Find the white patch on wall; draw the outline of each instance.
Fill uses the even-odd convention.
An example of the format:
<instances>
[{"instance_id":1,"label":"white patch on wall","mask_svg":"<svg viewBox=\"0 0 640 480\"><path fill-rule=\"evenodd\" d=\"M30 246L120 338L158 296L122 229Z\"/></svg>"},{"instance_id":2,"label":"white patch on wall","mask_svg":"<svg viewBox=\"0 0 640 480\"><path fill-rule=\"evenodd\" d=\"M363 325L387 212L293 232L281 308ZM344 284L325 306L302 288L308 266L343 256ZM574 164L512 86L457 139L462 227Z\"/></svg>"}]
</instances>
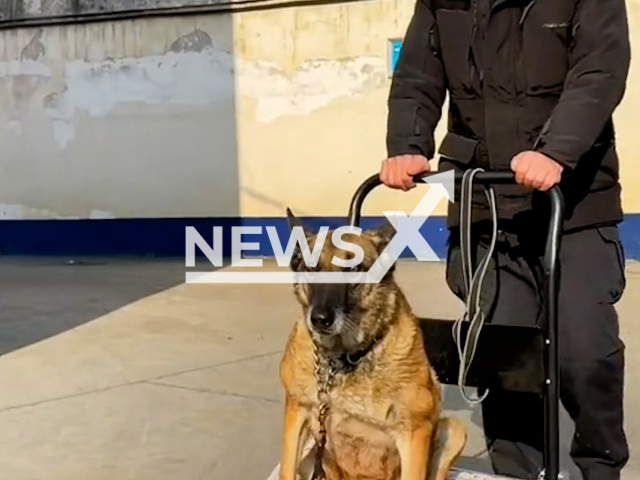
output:
<instances>
[{"instance_id":1,"label":"white patch on wall","mask_svg":"<svg viewBox=\"0 0 640 480\"><path fill-rule=\"evenodd\" d=\"M116 218L114 214L110 212L106 211L98 210L92 210L90 213L89 218L92 219L112 219Z\"/></svg>"},{"instance_id":2,"label":"white patch on wall","mask_svg":"<svg viewBox=\"0 0 640 480\"><path fill-rule=\"evenodd\" d=\"M205 105L219 102L233 98L233 59L230 53L207 48L200 52L170 52L163 55L90 62L78 60L68 63L65 70L65 90L48 98L46 110L54 125L54 135L59 145L64 148L75 136L73 121L76 112L82 111L93 117L105 117L116 105L132 102L172 105Z\"/></svg>"},{"instance_id":3,"label":"white patch on wall","mask_svg":"<svg viewBox=\"0 0 640 480\"><path fill-rule=\"evenodd\" d=\"M0 62L0 78L16 77L23 76L29 76L42 77L47 79L51 77L51 70L49 66L41 62L25 60L15 60L11 61L4 61Z\"/></svg>"},{"instance_id":4,"label":"white patch on wall","mask_svg":"<svg viewBox=\"0 0 640 480\"><path fill-rule=\"evenodd\" d=\"M0 204L0 220L19 220L29 218L51 219L72 218L76 217L64 217L55 212L49 210L30 207L24 205L14 204Z\"/></svg>"},{"instance_id":5,"label":"white patch on wall","mask_svg":"<svg viewBox=\"0 0 640 480\"><path fill-rule=\"evenodd\" d=\"M319 60L306 62L289 77L277 65L267 62L239 62L240 86L242 94L255 97L258 103L257 120L266 123L271 122L284 115L302 115L311 113L340 97L351 97L365 94L375 89L384 87L387 81L387 66L383 57L361 57L345 60Z\"/></svg>"},{"instance_id":6,"label":"white patch on wall","mask_svg":"<svg viewBox=\"0 0 640 480\"><path fill-rule=\"evenodd\" d=\"M39 219L74 219L86 218L83 216L62 215L56 212L46 209L36 208L18 204L0 204L0 220L17 220L38 218ZM117 217L111 212L94 209L90 213L88 218L93 219L112 219Z\"/></svg>"}]
</instances>

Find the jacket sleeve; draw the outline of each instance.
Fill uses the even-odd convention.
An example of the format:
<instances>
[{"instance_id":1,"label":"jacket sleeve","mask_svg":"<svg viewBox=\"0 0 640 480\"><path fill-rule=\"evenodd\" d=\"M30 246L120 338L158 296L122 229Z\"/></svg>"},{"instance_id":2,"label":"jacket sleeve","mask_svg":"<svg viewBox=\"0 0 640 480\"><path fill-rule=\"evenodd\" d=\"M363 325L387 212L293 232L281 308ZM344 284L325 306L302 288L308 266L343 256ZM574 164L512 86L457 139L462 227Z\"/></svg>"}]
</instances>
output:
<instances>
[{"instance_id":1,"label":"jacket sleeve","mask_svg":"<svg viewBox=\"0 0 640 480\"><path fill-rule=\"evenodd\" d=\"M386 141L388 157L405 154L417 154L432 159L435 153L434 138L434 131L440 118L446 90L443 67L433 40L437 37L434 15L430 6L430 0L417 0L412 18L408 26L393 76L388 101L387 134Z\"/></svg>"},{"instance_id":2,"label":"jacket sleeve","mask_svg":"<svg viewBox=\"0 0 640 480\"><path fill-rule=\"evenodd\" d=\"M537 140L535 149L566 166L570 169L575 169L579 161L597 141L600 135L609 124L613 113L623 98L630 61L630 50L628 26L625 0L579 0L574 19L574 31L570 53L569 73L566 78L563 92L559 101Z\"/></svg>"}]
</instances>

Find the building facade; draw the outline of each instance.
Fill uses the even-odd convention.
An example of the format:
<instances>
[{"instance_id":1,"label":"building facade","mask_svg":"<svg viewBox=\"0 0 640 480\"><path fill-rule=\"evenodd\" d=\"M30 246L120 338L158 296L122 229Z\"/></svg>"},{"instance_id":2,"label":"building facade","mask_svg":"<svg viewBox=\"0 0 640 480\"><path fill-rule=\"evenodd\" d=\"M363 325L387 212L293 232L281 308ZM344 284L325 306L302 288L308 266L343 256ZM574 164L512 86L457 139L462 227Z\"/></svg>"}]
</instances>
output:
<instances>
[{"instance_id":1,"label":"building facade","mask_svg":"<svg viewBox=\"0 0 640 480\"><path fill-rule=\"evenodd\" d=\"M386 101L394 59L415 4L408 0L353 0L346 2L305 2L294 4L257 0L249 8L209 1L166 1L14 0L5 4L0 23L0 217L0 251L9 254L92 254L129 253L184 255L184 225L195 225L206 238L214 225L283 225L287 206L298 215L343 223L352 193L364 179L378 171L385 154ZM629 216L622 229L629 257L640 256L640 167L640 143L635 139L640 90L640 70L633 60L627 94L616 116L625 210ZM411 211L421 196L420 188L406 194L381 188L370 194L363 212L374 221L386 210ZM443 252L444 200L424 230ZM634 52L640 41L640 0L627 0ZM446 129L444 114L435 136L440 140Z\"/></svg>"}]
</instances>

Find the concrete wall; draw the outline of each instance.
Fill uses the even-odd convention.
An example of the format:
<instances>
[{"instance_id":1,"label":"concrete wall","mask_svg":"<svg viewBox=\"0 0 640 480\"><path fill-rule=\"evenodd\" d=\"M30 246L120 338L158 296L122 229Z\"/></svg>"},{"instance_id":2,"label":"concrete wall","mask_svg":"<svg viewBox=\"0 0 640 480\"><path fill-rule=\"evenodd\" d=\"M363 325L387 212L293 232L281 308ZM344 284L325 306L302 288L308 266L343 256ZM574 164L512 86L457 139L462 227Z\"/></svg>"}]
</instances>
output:
<instances>
[{"instance_id":1,"label":"concrete wall","mask_svg":"<svg viewBox=\"0 0 640 480\"><path fill-rule=\"evenodd\" d=\"M385 0L338 5L283 9L250 13L171 17L34 29L0 30L0 170L0 219L231 216L281 216L287 204L301 214L343 215L356 184L377 170L384 153L385 100L389 83L388 40L402 35L413 8L412 2ZM379 210L383 204L377 191L367 206ZM397 201L398 193L381 194Z\"/></svg>"},{"instance_id":2,"label":"concrete wall","mask_svg":"<svg viewBox=\"0 0 640 480\"><path fill-rule=\"evenodd\" d=\"M626 94L621 105L616 111L614 119L616 123L618 149L621 160L620 166L623 188L623 206L628 214L635 214L640 212L640 139L638 135L640 127L640 0L626 0L630 26L630 30L632 54L632 60Z\"/></svg>"},{"instance_id":3,"label":"concrete wall","mask_svg":"<svg viewBox=\"0 0 640 480\"><path fill-rule=\"evenodd\" d=\"M88 218L238 215L238 195L234 65L232 24L230 15L213 15L200 18L192 17L30 29L0 31L0 202L0 217L25 219L44 218Z\"/></svg>"},{"instance_id":4,"label":"concrete wall","mask_svg":"<svg viewBox=\"0 0 640 480\"><path fill-rule=\"evenodd\" d=\"M402 38L413 9L413 3L405 0L384 0L328 6L246 13L235 17L236 54L239 61L238 76L238 96L241 193L242 214L253 216L280 216L287 205L301 214L328 216L345 215L351 195L363 180L378 170L385 153L386 100L390 81L390 67L388 63L389 39ZM391 209L404 208L416 201L418 193L404 194L380 190L371 194L366 205L366 212L381 215L382 208Z\"/></svg>"},{"instance_id":5,"label":"concrete wall","mask_svg":"<svg viewBox=\"0 0 640 480\"><path fill-rule=\"evenodd\" d=\"M345 216L353 190L368 176L377 172L385 153L386 100L390 81L389 40L402 37L414 8L413 0L369 0L339 4L284 8L242 13L163 17L55 27L0 30L0 219L224 217L282 217L287 205L300 215ZM640 45L640 0L628 0L634 56L627 95L616 115L626 211L640 213L640 170L637 166L640 146L636 139L640 73L635 53ZM382 210L412 209L421 194L417 191L407 194L379 189L372 193L365 206L365 214L381 216ZM446 125L440 123L436 137L441 140Z\"/></svg>"}]
</instances>

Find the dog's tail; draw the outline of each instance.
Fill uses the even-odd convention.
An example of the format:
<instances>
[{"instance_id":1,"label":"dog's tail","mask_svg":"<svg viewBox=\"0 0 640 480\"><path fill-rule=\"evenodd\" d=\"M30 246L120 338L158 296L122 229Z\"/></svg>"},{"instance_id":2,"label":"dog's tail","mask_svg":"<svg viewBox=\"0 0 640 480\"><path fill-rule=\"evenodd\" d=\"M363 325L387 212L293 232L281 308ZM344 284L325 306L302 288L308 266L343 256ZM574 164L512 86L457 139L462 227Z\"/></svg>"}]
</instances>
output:
<instances>
[{"instance_id":1,"label":"dog's tail","mask_svg":"<svg viewBox=\"0 0 640 480\"><path fill-rule=\"evenodd\" d=\"M453 464L462 452L465 446L467 438L466 428L462 422L456 419L450 418L442 418L437 422L434 441L429 467L428 480L447 480L451 468Z\"/></svg>"}]
</instances>

